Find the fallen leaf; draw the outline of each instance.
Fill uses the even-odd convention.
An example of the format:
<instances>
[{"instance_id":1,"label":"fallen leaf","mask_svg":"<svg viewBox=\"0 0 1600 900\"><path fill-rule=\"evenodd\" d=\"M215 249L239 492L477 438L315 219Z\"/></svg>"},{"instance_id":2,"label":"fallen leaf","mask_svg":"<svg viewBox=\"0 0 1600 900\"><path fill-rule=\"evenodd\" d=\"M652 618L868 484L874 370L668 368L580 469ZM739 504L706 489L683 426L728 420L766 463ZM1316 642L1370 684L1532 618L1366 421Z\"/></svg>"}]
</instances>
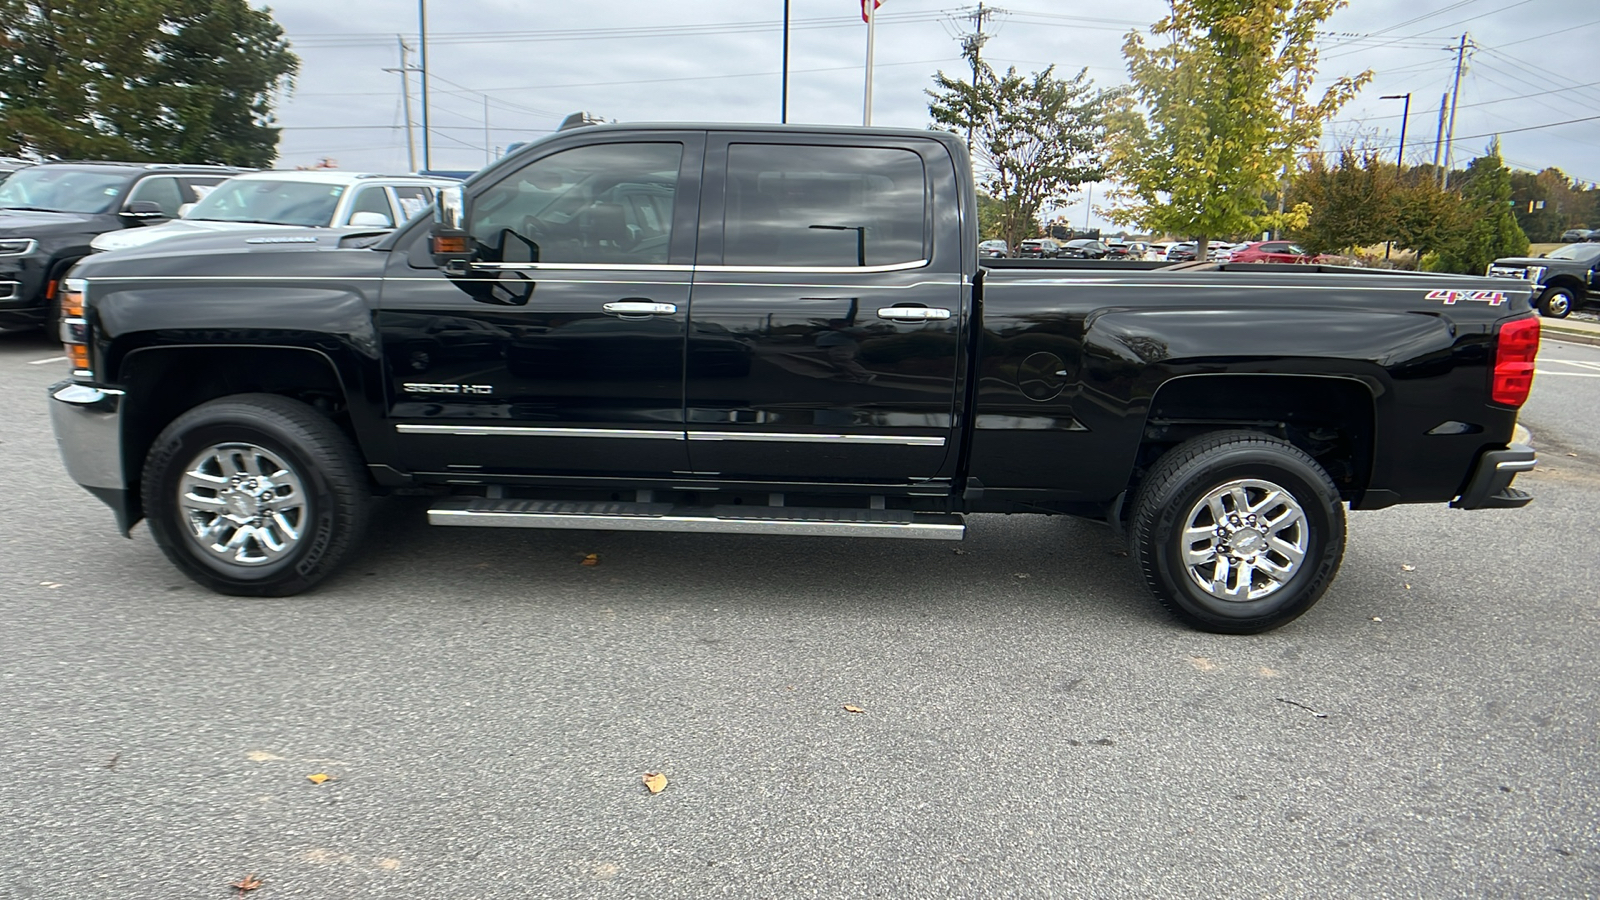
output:
<instances>
[{"instance_id":1,"label":"fallen leaf","mask_svg":"<svg viewBox=\"0 0 1600 900\"><path fill-rule=\"evenodd\" d=\"M1016 573L1014 577L1024 579L1029 577L1029 575L1025 573Z\"/></svg>"},{"instance_id":2,"label":"fallen leaf","mask_svg":"<svg viewBox=\"0 0 1600 900\"><path fill-rule=\"evenodd\" d=\"M1258 675L1264 678L1275 678L1279 676L1279 672L1269 667L1263 666L1258 668Z\"/></svg>"},{"instance_id":3,"label":"fallen leaf","mask_svg":"<svg viewBox=\"0 0 1600 900\"><path fill-rule=\"evenodd\" d=\"M968 551L963 548L958 547L952 548L954 555L966 555Z\"/></svg>"},{"instance_id":4,"label":"fallen leaf","mask_svg":"<svg viewBox=\"0 0 1600 900\"><path fill-rule=\"evenodd\" d=\"M264 880L255 877L253 873L237 881L230 884L230 886L238 890L240 895L253 891L263 886Z\"/></svg>"},{"instance_id":5,"label":"fallen leaf","mask_svg":"<svg viewBox=\"0 0 1600 900\"><path fill-rule=\"evenodd\" d=\"M1577 458L1578 454L1571 452L1570 452L1565 455L1568 457Z\"/></svg>"},{"instance_id":6,"label":"fallen leaf","mask_svg":"<svg viewBox=\"0 0 1600 900\"><path fill-rule=\"evenodd\" d=\"M382 858L376 864L381 868L387 870L395 870L401 867L401 860L394 858Z\"/></svg>"},{"instance_id":7,"label":"fallen leaf","mask_svg":"<svg viewBox=\"0 0 1600 900\"><path fill-rule=\"evenodd\" d=\"M109 761L104 766L105 769L114 769L119 761L120 759L120 752L118 752L113 754Z\"/></svg>"},{"instance_id":8,"label":"fallen leaf","mask_svg":"<svg viewBox=\"0 0 1600 900\"><path fill-rule=\"evenodd\" d=\"M667 777L662 774L653 772L645 772L642 778L642 782L647 788L650 794L657 794L664 790L668 783Z\"/></svg>"},{"instance_id":9,"label":"fallen leaf","mask_svg":"<svg viewBox=\"0 0 1600 900\"><path fill-rule=\"evenodd\" d=\"M1372 621L1381 623L1383 620L1381 617L1375 616L1371 618Z\"/></svg>"},{"instance_id":10,"label":"fallen leaf","mask_svg":"<svg viewBox=\"0 0 1600 900\"><path fill-rule=\"evenodd\" d=\"M282 757L266 751L251 751L247 753L247 758L253 761L274 761L284 759Z\"/></svg>"},{"instance_id":11,"label":"fallen leaf","mask_svg":"<svg viewBox=\"0 0 1600 900\"><path fill-rule=\"evenodd\" d=\"M1213 671L1217 669L1217 666L1211 659L1203 657L1189 657L1190 662L1198 671Z\"/></svg>"},{"instance_id":12,"label":"fallen leaf","mask_svg":"<svg viewBox=\"0 0 1600 900\"><path fill-rule=\"evenodd\" d=\"M313 783L319 785L327 781L331 780L331 776L323 773L315 773L317 774L308 775L306 779Z\"/></svg>"},{"instance_id":13,"label":"fallen leaf","mask_svg":"<svg viewBox=\"0 0 1600 900\"><path fill-rule=\"evenodd\" d=\"M1411 589L1411 585L1408 583L1403 585L1404 589L1409 590Z\"/></svg>"},{"instance_id":14,"label":"fallen leaf","mask_svg":"<svg viewBox=\"0 0 1600 900\"><path fill-rule=\"evenodd\" d=\"M843 706L844 711L856 714L864 713L865 709L852 705L847 704Z\"/></svg>"},{"instance_id":15,"label":"fallen leaf","mask_svg":"<svg viewBox=\"0 0 1600 900\"><path fill-rule=\"evenodd\" d=\"M1403 564L1401 567L1402 571L1408 572L1415 571L1416 567L1412 565L1407 564Z\"/></svg>"},{"instance_id":16,"label":"fallen leaf","mask_svg":"<svg viewBox=\"0 0 1600 900\"><path fill-rule=\"evenodd\" d=\"M599 563L599 555L595 553L590 553L585 556L581 562L582 565L587 566L597 566Z\"/></svg>"}]
</instances>

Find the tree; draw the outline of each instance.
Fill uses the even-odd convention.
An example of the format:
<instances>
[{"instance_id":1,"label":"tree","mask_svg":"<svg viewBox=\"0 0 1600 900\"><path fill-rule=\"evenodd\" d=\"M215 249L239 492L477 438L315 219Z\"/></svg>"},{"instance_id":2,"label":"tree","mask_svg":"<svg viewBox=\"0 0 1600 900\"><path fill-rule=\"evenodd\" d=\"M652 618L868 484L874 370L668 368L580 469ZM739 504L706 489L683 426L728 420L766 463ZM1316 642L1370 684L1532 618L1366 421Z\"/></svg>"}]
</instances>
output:
<instances>
[{"instance_id":1,"label":"tree","mask_svg":"<svg viewBox=\"0 0 1600 900\"><path fill-rule=\"evenodd\" d=\"M1291 230L1291 234L1311 253L1333 253L1352 248L1394 240L1396 201L1399 188L1393 165L1383 163L1373 152L1358 153L1352 148L1342 151L1337 165L1330 166L1319 156L1313 156L1306 170L1296 178L1289 192L1290 202L1297 206L1303 204L1308 211L1305 224Z\"/></svg>"},{"instance_id":2,"label":"tree","mask_svg":"<svg viewBox=\"0 0 1600 900\"><path fill-rule=\"evenodd\" d=\"M1461 193L1467 216L1466 227L1457 230L1455 238L1440 248L1428 267L1435 270L1481 275L1495 258L1527 255L1530 243L1514 215L1510 172L1501 159L1497 138L1482 156L1474 159L1468 166Z\"/></svg>"},{"instance_id":3,"label":"tree","mask_svg":"<svg viewBox=\"0 0 1600 900\"><path fill-rule=\"evenodd\" d=\"M271 126L273 93L297 71L298 62L269 11L254 9L241 0L0 0L0 153L24 153L50 157L228 164L259 167L272 163L280 130Z\"/></svg>"},{"instance_id":4,"label":"tree","mask_svg":"<svg viewBox=\"0 0 1600 900\"><path fill-rule=\"evenodd\" d=\"M1269 199L1278 195L1286 175L1297 167L1297 154L1315 147L1324 123L1366 83L1372 73L1340 78L1314 102L1309 99L1318 61L1315 40L1318 28L1346 0L1170 0L1170 15L1151 25L1151 35L1167 40L1161 47L1148 47L1138 31L1129 34L1124 44L1133 90L1110 120L1112 170L1120 184L1112 219L1156 231L1198 237L1198 258L1204 258L1209 237L1251 233L1305 222L1306 209L1274 210Z\"/></svg>"},{"instance_id":5,"label":"tree","mask_svg":"<svg viewBox=\"0 0 1600 900\"><path fill-rule=\"evenodd\" d=\"M1020 76L1013 67L1002 77L985 64L978 62L976 84L946 76L941 70L934 77L938 90L927 90L934 127L965 135L971 128L980 189L1000 202L999 233L1014 248L1022 238L1037 233L1040 212L1047 203L1061 203L1080 183L1103 180L1105 173L1099 150L1104 136L1102 118L1109 94L1095 90L1084 69L1069 81L1053 77L1053 66L1029 76Z\"/></svg>"}]
</instances>

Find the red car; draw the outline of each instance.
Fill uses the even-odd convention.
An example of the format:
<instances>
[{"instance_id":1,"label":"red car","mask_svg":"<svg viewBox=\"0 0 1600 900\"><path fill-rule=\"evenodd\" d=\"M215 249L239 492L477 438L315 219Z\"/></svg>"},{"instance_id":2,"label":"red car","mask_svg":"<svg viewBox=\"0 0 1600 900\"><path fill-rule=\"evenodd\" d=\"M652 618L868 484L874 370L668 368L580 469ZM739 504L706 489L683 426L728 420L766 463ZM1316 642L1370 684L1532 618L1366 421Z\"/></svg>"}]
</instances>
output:
<instances>
[{"instance_id":1,"label":"red car","mask_svg":"<svg viewBox=\"0 0 1600 900\"><path fill-rule=\"evenodd\" d=\"M1264 241L1250 243L1234 249L1231 258L1232 263L1287 263L1310 264L1327 262L1331 258L1321 254L1314 255L1293 243L1285 241Z\"/></svg>"}]
</instances>

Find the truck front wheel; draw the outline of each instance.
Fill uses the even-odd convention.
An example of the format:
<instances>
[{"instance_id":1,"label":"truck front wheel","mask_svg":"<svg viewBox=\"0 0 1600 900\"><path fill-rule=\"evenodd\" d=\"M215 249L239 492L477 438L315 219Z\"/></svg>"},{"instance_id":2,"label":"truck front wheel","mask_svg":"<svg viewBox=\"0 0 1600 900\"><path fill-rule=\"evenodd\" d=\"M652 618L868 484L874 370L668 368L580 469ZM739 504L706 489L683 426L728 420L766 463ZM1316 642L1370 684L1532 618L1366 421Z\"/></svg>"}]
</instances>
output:
<instances>
[{"instance_id":1,"label":"truck front wheel","mask_svg":"<svg viewBox=\"0 0 1600 900\"><path fill-rule=\"evenodd\" d=\"M1564 318L1574 309L1574 297L1570 288L1557 286L1548 288L1539 297L1537 303L1538 310L1544 317L1559 318Z\"/></svg>"},{"instance_id":2,"label":"truck front wheel","mask_svg":"<svg viewBox=\"0 0 1600 900\"><path fill-rule=\"evenodd\" d=\"M1335 484L1313 458L1286 441L1252 431L1224 431L1203 435L1179 445L1161 457L1136 494L1129 545L1150 590L1169 611L1194 628L1217 633L1248 634L1272 630L1300 616L1321 598L1337 572L1345 545L1345 513Z\"/></svg>"},{"instance_id":3,"label":"truck front wheel","mask_svg":"<svg viewBox=\"0 0 1600 900\"><path fill-rule=\"evenodd\" d=\"M355 446L335 424L304 403L274 394L241 394L210 401L182 414L161 432L148 455L142 478L143 501L155 542L180 570L197 582L220 593L244 596L286 596L306 590L331 573L357 544L367 520L369 497L364 468Z\"/></svg>"}]
</instances>

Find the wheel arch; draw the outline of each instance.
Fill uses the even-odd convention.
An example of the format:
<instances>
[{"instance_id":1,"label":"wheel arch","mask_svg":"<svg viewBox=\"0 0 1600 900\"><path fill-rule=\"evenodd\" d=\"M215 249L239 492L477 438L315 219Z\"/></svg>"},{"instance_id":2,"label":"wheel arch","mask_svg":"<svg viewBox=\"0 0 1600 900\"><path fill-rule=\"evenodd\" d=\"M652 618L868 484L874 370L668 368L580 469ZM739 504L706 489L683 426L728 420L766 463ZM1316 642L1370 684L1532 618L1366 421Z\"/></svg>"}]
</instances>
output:
<instances>
[{"instance_id":1,"label":"wheel arch","mask_svg":"<svg viewBox=\"0 0 1600 900\"><path fill-rule=\"evenodd\" d=\"M144 461L156 437L171 422L186 411L208 401L235 394L268 393L303 401L328 417L360 447L350 413L351 395L334 359L321 349L294 345L227 344L151 345L130 350L119 362L116 379L125 393L120 437L123 474L128 491L128 528L144 516L140 487Z\"/></svg>"},{"instance_id":2,"label":"wheel arch","mask_svg":"<svg viewBox=\"0 0 1600 900\"><path fill-rule=\"evenodd\" d=\"M1201 373L1176 377L1159 386L1148 408L1129 497L1141 477L1166 451L1187 440L1212 431L1239 428L1281 437L1312 456L1333 479L1344 501L1356 501L1367 488L1372 475L1378 405L1372 385L1354 376L1302 374Z\"/></svg>"}]
</instances>

